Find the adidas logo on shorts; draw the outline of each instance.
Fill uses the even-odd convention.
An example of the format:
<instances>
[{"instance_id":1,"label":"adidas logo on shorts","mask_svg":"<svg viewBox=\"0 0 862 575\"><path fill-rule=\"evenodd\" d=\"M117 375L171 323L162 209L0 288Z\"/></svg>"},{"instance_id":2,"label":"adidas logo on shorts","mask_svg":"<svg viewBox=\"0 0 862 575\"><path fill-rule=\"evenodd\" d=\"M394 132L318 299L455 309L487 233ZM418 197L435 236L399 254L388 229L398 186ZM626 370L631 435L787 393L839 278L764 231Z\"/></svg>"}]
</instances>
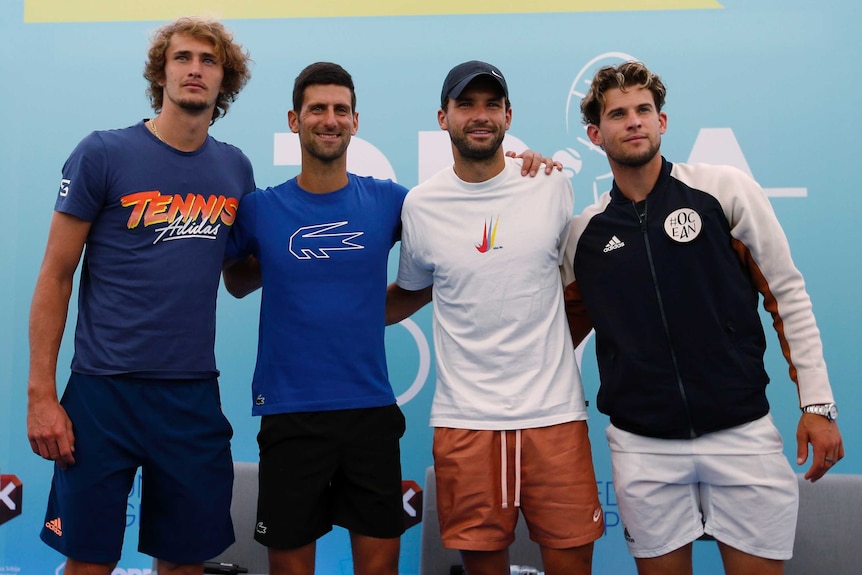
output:
<instances>
[{"instance_id":1,"label":"adidas logo on shorts","mask_svg":"<svg viewBox=\"0 0 862 575\"><path fill-rule=\"evenodd\" d=\"M628 531L624 526L624 536L626 541L630 543L635 543L635 541Z\"/></svg>"},{"instance_id":2,"label":"adidas logo on shorts","mask_svg":"<svg viewBox=\"0 0 862 575\"><path fill-rule=\"evenodd\" d=\"M60 518L56 518L56 519L46 522L45 527L54 533L58 536L62 537L62 527Z\"/></svg>"}]
</instances>

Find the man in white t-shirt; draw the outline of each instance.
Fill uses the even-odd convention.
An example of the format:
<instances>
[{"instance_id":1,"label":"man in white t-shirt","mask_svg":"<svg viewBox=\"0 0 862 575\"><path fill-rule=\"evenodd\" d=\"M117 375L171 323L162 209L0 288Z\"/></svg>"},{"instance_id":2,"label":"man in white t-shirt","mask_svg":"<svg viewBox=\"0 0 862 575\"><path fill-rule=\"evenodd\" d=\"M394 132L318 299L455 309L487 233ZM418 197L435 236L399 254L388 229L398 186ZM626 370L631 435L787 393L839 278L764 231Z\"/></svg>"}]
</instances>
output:
<instances>
[{"instance_id":1,"label":"man in white t-shirt","mask_svg":"<svg viewBox=\"0 0 862 575\"><path fill-rule=\"evenodd\" d=\"M441 129L449 131L455 163L409 192L402 209L402 243L398 279L388 290L387 323L398 322L429 301L433 288L434 340L437 357L437 384L431 412L440 524L444 546L460 550L468 575L509 573L508 546L513 542L519 507L523 512L533 538L540 546L547 575L588 574L591 570L593 543L604 531L587 430L585 400L564 310L560 266L570 275L571 258L563 255L574 205L570 181L558 172L538 179L522 178L519 162L505 157L501 145L512 116L506 81L496 67L475 60L455 66L444 81L438 118Z\"/></svg>"}]
</instances>

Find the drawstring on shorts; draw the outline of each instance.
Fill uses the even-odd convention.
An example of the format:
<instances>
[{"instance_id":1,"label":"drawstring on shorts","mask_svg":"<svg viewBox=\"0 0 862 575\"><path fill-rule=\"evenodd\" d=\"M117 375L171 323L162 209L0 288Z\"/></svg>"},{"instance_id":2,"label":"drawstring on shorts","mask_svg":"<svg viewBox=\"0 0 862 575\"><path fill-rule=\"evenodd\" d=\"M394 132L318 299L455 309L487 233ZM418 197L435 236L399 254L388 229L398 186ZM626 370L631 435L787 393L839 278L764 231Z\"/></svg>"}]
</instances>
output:
<instances>
[{"instance_id":1,"label":"drawstring on shorts","mask_svg":"<svg viewBox=\"0 0 862 575\"><path fill-rule=\"evenodd\" d=\"M502 506L503 510L508 508L508 500L507 463L508 459L507 454L507 430L500 430L501 444L501 478ZM515 446L515 480L514 507L520 507L521 475L521 429L515 430L516 445Z\"/></svg>"}]
</instances>

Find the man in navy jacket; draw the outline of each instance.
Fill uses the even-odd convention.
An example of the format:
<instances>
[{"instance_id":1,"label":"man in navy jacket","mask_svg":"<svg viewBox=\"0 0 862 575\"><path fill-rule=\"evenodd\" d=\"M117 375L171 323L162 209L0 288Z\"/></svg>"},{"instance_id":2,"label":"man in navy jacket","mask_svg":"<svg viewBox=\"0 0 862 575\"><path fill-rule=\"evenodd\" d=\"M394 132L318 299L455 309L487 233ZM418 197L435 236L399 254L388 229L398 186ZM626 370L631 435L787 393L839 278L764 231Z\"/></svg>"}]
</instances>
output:
<instances>
[{"instance_id":1,"label":"man in navy jacket","mask_svg":"<svg viewBox=\"0 0 862 575\"><path fill-rule=\"evenodd\" d=\"M809 442L813 448L812 465L804 477L815 482L845 455L818 331L803 278L792 262L787 240L762 188L746 174L727 166L671 164L658 151L668 120L662 109L666 90L660 79L639 62L600 69L580 106L590 140L605 151L614 176L613 188L575 219L569 241L574 253L574 279L566 286L567 308L574 341L578 342L594 327L601 384L598 394L598 409L611 417L607 433L611 451L614 482L627 542L641 575L691 574L691 543L705 532L717 539L727 574L780 574L792 551L798 507L797 479L783 454L782 440L771 419L765 389L768 380L763 361L766 343L757 307L760 294L773 320L792 379L797 385L802 413L797 433L799 465L807 460Z\"/></svg>"}]
</instances>

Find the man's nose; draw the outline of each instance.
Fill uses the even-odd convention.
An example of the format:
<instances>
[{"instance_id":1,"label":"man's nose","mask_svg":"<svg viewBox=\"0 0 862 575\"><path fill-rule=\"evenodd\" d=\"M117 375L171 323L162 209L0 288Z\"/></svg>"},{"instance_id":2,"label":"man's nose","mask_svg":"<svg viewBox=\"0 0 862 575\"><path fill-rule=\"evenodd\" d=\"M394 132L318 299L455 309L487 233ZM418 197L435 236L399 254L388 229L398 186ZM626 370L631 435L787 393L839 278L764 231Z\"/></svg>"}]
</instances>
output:
<instances>
[{"instance_id":1,"label":"man's nose","mask_svg":"<svg viewBox=\"0 0 862 575\"><path fill-rule=\"evenodd\" d=\"M475 110L475 119L478 120L487 121L489 117L489 111L487 106L479 105L474 108Z\"/></svg>"},{"instance_id":2,"label":"man's nose","mask_svg":"<svg viewBox=\"0 0 862 575\"><path fill-rule=\"evenodd\" d=\"M336 114L334 108L327 108L325 112L324 111L324 116L323 120L327 126L336 125Z\"/></svg>"},{"instance_id":3,"label":"man's nose","mask_svg":"<svg viewBox=\"0 0 862 575\"><path fill-rule=\"evenodd\" d=\"M191 65L189 69L189 74L193 76L197 77L201 76L201 70L203 65L200 58L195 57L191 59Z\"/></svg>"}]
</instances>

